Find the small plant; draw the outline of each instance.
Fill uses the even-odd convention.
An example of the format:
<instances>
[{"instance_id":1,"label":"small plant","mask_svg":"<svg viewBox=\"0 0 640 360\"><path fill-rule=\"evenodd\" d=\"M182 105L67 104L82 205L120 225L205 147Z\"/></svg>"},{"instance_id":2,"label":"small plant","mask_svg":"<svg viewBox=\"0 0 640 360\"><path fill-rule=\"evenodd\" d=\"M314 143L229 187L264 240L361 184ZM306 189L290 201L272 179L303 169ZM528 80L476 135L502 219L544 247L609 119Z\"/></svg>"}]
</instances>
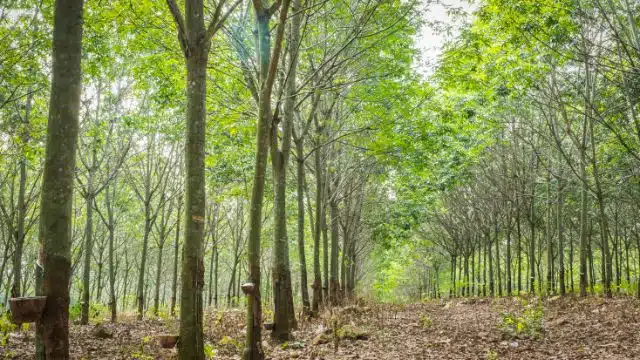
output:
<instances>
[{"instance_id":1,"label":"small plant","mask_svg":"<svg viewBox=\"0 0 640 360\"><path fill-rule=\"evenodd\" d=\"M229 336L225 335L218 343L219 345L224 346L230 346L234 347L237 351L241 350L243 346L239 341Z\"/></svg>"},{"instance_id":2,"label":"small plant","mask_svg":"<svg viewBox=\"0 0 640 360\"><path fill-rule=\"evenodd\" d=\"M154 358L152 356L144 354L145 353L139 352L135 352L131 354L132 358L132 359L145 360L153 360Z\"/></svg>"},{"instance_id":3,"label":"small plant","mask_svg":"<svg viewBox=\"0 0 640 360\"><path fill-rule=\"evenodd\" d=\"M429 316L427 315L423 315L420 319L420 326L424 329L426 329L431 327L433 323Z\"/></svg>"},{"instance_id":4,"label":"small plant","mask_svg":"<svg viewBox=\"0 0 640 360\"><path fill-rule=\"evenodd\" d=\"M0 318L0 346L4 347L7 343L9 337L9 333L15 330L17 327L16 325L12 323L7 313L4 313Z\"/></svg>"},{"instance_id":5,"label":"small plant","mask_svg":"<svg viewBox=\"0 0 640 360\"><path fill-rule=\"evenodd\" d=\"M487 351L485 355L485 359L488 360L498 360L498 353L491 350L492 349L487 349Z\"/></svg>"},{"instance_id":6,"label":"small plant","mask_svg":"<svg viewBox=\"0 0 640 360\"><path fill-rule=\"evenodd\" d=\"M155 358L151 356L146 354L145 353L144 347L152 341L153 337L151 336L147 336L143 338L142 338L139 351L136 351L131 354L131 358L133 359L146 360L152 360Z\"/></svg>"},{"instance_id":7,"label":"small plant","mask_svg":"<svg viewBox=\"0 0 640 360\"><path fill-rule=\"evenodd\" d=\"M520 314L513 312L506 312L502 314L502 321L500 325L503 335L509 338L526 338L539 339L544 332L543 322L544 316L544 311L541 303L540 302L536 305L527 305L524 311Z\"/></svg>"},{"instance_id":8,"label":"small plant","mask_svg":"<svg viewBox=\"0 0 640 360\"><path fill-rule=\"evenodd\" d=\"M217 351L216 350L213 346L212 344L206 343L204 346L205 358L211 360L209 359L213 359L215 356Z\"/></svg>"},{"instance_id":9,"label":"small plant","mask_svg":"<svg viewBox=\"0 0 640 360\"><path fill-rule=\"evenodd\" d=\"M106 305L94 303L90 303L89 310L89 319L94 320L98 318L106 317L109 310ZM82 303L78 302L69 308L69 320L74 323L80 322L82 307Z\"/></svg>"}]
</instances>

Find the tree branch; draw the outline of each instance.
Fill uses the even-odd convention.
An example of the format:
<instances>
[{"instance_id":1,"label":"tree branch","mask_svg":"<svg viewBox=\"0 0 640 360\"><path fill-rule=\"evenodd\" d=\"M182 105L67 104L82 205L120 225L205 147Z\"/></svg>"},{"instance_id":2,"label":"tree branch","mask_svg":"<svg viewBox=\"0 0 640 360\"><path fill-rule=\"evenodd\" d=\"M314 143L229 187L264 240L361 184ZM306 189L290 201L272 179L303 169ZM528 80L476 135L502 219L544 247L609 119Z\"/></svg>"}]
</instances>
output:
<instances>
[{"instance_id":1,"label":"tree branch","mask_svg":"<svg viewBox=\"0 0 640 360\"><path fill-rule=\"evenodd\" d=\"M186 58L189 54L189 49L188 40L186 35L186 31L184 18L181 13L179 8L174 0L166 0L166 2L174 20L178 31L178 39L182 50Z\"/></svg>"}]
</instances>

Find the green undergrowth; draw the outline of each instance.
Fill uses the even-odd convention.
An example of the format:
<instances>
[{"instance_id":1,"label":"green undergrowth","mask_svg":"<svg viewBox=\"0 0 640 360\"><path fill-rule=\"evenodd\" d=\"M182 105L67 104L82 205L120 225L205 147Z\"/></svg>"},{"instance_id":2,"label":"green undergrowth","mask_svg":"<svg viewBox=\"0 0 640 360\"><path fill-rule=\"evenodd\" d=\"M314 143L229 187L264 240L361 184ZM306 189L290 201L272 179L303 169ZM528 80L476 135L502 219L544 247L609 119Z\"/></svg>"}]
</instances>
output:
<instances>
[{"instance_id":1,"label":"green undergrowth","mask_svg":"<svg viewBox=\"0 0 640 360\"><path fill-rule=\"evenodd\" d=\"M510 339L517 338L525 338L539 340L544 334L544 310L542 301L538 300L534 303L530 303L526 298L520 298L524 309L520 311L504 312L501 315L501 322L499 326L504 338Z\"/></svg>"}]
</instances>

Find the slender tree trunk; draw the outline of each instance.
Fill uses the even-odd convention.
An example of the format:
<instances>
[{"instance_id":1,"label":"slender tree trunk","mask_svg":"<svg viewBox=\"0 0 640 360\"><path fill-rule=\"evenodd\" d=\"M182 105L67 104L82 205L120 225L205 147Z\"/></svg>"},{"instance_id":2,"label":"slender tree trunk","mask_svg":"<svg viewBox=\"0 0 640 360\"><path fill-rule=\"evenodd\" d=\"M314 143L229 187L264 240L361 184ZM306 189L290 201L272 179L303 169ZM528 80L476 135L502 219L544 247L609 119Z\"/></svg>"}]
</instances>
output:
<instances>
[{"instance_id":1,"label":"slender tree trunk","mask_svg":"<svg viewBox=\"0 0 640 360\"><path fill-rule=\"evenodd\" d=\"M0 265L0 291L2 291L5 277L4 278L7 262L8 264L10 256L9 252L8 239L5 239L5 244L3 252L2 261ZM7 283L6 287L7 293L11 286L12 285L8 282L12 280L7 277ZM5 304L7 301L8 295L3 297L2 303ZM4 234L2 230L0 230L0 234Z\"/></svg>"},{"instance_id":2,"label":"slender tree trunk","mask_svg":"<svg viewBox=\"0 0 640 360\"><path fill-rule=\"evenodd\" d=\"M248 255L248 262L250 285L246 288L247 300L247 340L244 355L244 360L260 360L264 358L264 354L261 344L261 328L262 314L260 294L260 236L262 221L262 209L269 142L270 127L272 122L271 101L271 94L278 64L284 31L284 22L286 21L290 0L283 0L280 11L280 22L277 29L276 40L273 58L271 54L271 46L269 24L271 13L263 7L262 2L254 1L254 7L257 24L257 36L260 77L260 83L256 156L251 204Z\"/></svg>"},{"instance_id":3,"label":"slender tree trunk","mask_svg":"<svg viewBox=\"0 0 640 360\"><path fill-rule=\"evenodd\" d=\"M547 199L547 218L546 235L547 269L546 279L547 281L547 295L551 295L554 293L553 278L553 253L552 230L552 217L551 194L551 175L550 171L547 171L547 187L546 191Z\"/></svg>"},{"instance_id":4,"label":"slender tree trunk","mask_svg":"<svg viewBox=\"0 0 640 360\"><path fill-rule=\"evenodd\" d=\"M215 253L215 244L212 244L212 251L210 257L209 269L208 294L208 303L207 301L209 308L212 304L213 298L213 275L214 271Z\"/></svg>"},{"instance_id":5,"label":"slender tree trunk","mask_svg":"<svg viewBox=\"0 0 640 360\"><path fill-rule=\"evenodd\" d=\"M602 254L603 272L603 283L605 296L610 298L612 295L611 290L612 268L611 253L609 249L609 236L608 223L605 211L606 209L605 200L599 175L599 169L597 161L597 157L593 127L594 119L589 119L589 125L591 136L591 155L593 174L596 191L596 198L598 205L598 217L599 223Z\"/></svg>"},{"instance_id":6,"label":"slender tree trunk","mask_svg":"<svg viewBox=\"0 0 640 360\"><path fill-rule=\"evenodd\" d=\"M580 166L582 181L580 200L580 247L579 251L580 273L579 271L580 279L580 296L585 297L587 296L587 225L588 217L587 190L588 192L586 181L586 163L584 151L582 149L580 156Z\"/></svg>"},{"instance_id":7,"label":"slender tree trunk","mask_svg":"<svg viewBox=\"0 0 640 360\"><path fill-rule=\"evenodd\" d=\"M235 292L234 288L237 270L238 259L236 257L234 260L234 265L233 265L231 277L228 284L227 289L227 306L231 306L232 304L232 297L234 297L234 292Z\"/></svg>"},{"instance_id":8,"label":"slender tree trunk","mask_svg":"<svg viewBox=\"0 0 640 360\"><path fill-rule=\"evenodd\" d=\"M469 255L465 253L464 258L464 279L463 296L465 297L470 296L469 289Z\"/></svg>"},{"instance_id":9,"label":"slender tree trunk","mask_svg":"<svg viewBox=\"0 0 640 360\"><path fill-rule=\"evenodd\" d=\"M160 245L158 249L157 259L156 274L156 279L154 298L154 315L157 316L159 312L160 290L163 259L163 251L164 239L161 239L162 243ZM160 235L164 237L164 234Z\"/></svg>"},{"instance_id":10,"label":"slender tree trunk","mask_svg":"<svg viewBox=\"0 0 640 360\"><path fill-rule=\"evenodd\" d=\"M278 143L279 132L277 124L271 124L271 156L274 187L274 230L273 267L272 271L274 292L274 328L272 332L273 338L283 341L290 339L290 329L297 327L293 305L292 285L287 231L286 200L286 186L288 165L291 145L293 121L297 91L296 82L301 18L298 10L293 16L289 38L289 71L286 79L285 90L286 95L282 120L282 144L280 149ZM297 10L300 8L294 4Z\"/></svg>"},{"instance_id":11,"label":"slender tree trunk","mask_svg":"<svg viewBox=\"0 0 640 360\"><path fill-rule=\"evenodd\" d=\"M451 282L451 286L449 292L449 297L456 297L456 275L455 277L456 271L455 272L456 266L456 257L454 254L451 258L451 267L450 271L451 275L450 274Z\"/></svg>"},{"instance_id":12,"label":"slender tree trunk","mask_svg":"<svg viewBox=\"0 0 640 360\"><path fill-rule=\"evenodd\" d=\"M69 287L71 272L71 260L72 208L76 145L77 141L81 85L82 14L83 8L83 0L57 0L55 6L53 31L52 80L49 112L40 216L40 244L41 248L38 266L42 266L43 271L41 279L37 285L37 294L47 296L45 308L37 328L36 359L69 359L69 337L68 312L70 300Z\"/></svg>"},{"instance_id":13,"label":"slender tree trunk","mask_svg":"<svg viewBox=\"0 0 640 360\"><path fill-rule=\"evenodd\" d=\"M137 288L137 319L140 320L143 318L145 301L145 294L144 290L145 282L145 272L148 249L149 235L152 226L151 213L150 215L151 208L150 199L148 193L145 202L145 221L143 239L143 245L141 254ZM149 191L149 187L147 187L147 191ZM150 174L146 175L150 177Z\"/></svg>"},{"instance_id":14,"label":"slender tree trunk","mask_svg":"<svg viewBox=\"0 0 640 360\"><path fill-rule=\"evenodd\" d=\"M571 230L571 228L569 228L569 240L570 238L569 245L570 249L568 250L570 251L569 256L569 273L571 293L575 293L574 280L574 249L573 238Z\"/></svg>"},{"instance_id":15,"label":"slender tree trunk","mask_svg":"<svg viewBox=\"0 0 640 360\"><path fill-rule=\"evenodd\" d=\"M218 288L219 276L218 272L219 266L219 253L217 243L214 249L215 251L215 256L214 277L214 304L217 309L218 306L218 299L219 293Z\"/></svg>"},{"instance_id":16,"label":"slender tree trunk","mask_svg":"<svg viewBox=\"0 0 640 360\"><path fill-rule=\"evenodd\" d=\"M128 290L129 280L130 264L129 264L127 256L125 254L125 268L126 266L125 273L123 279L122 300L122 310L126 312L127 306L127 300Z\"/></svg>"},{"instance_id":17,"label":"slender tree trunk","mask_svg":"<svg viewBox=\"0 0 640 360\"><path fill-rule=\"evenodd\" d=\"M486 236L487 245L488 259L488 263L489 269L488 267L489 275L489 293L491 297L495 297L495 285L494 278L493 257L492 250L491 231L487 229Z\"/></svg>"},{"instance_id":18,"label":"slender tree trunk","mask_svg":"<svg viewBox=\"0 0 640 360\"><path fill-rule=\"evenodd\" d=\"M117 322L117 308L115 284L116 278L115 253L115 221L114 216L113 201L112 197L115 197L115 190L117 186L116 179L114 179L112 184L106 187L105 198L107 212L108 248L109 284L109 305L111 313L111 322Z\"/></svg>"},{"instance_id":19,"label":"slender tree trunk","mask_svg":"<svg viewBox=\"0 0 640 360\"><path fill-rule=\"evenodd\" d=\"M637 257L637 268L639 272L640 270L640 234L639 236L637 232L635 235L636 239L636 244L638 252ZM637 289L636 293L636 297L640 299L640 276L637 275L637 280L636 289Z\"/></svg>"},{"instance_id":20,"label":"slender tree trunk","mask_svg":"<svg viewBox=\"0 0 640 360\"><path fill-rule=\"evenodd\" d=\"M102 293L102 283L103 265L104 267L103 260L103 252L104 250L101 246L98 261L98 271L95 291L96 295L95 299L97 303L101 303Z\"/></svg>"},{"instance_id":21,"label":"slender tree trunk","mask_svg":"<svg viewBox=\"0 0 640 360\"><path fill-rule=\"evenodd\" d=\"M305 180L304 163L304 147L303 140L299 138L296 142L297 170L297 202L298 248L300 263L300 277L301 293L303 309L303 315L311 315L311 308L308 290L307 265L306 266L304 220L305 216L304 197Z\"/></svg>"},{"instance_id":22,"label":"slender tree trunk","mask_svg":"<svg viewBox=\"0 0 640 360\"><path fill-rule=\"evenodd\" d=\"M11 292L11 297L20 297L22 293L20 286L20 282L22 278L22 264L23 250L25 235L25 220L27 216L27 205L25 199L27 175L27 158L25 153L26 149L23 148L20 153L19 177L19 185L17 209L17 222L14 240L15 248L13 262L13 284ZM22 147L26 147L29 141L30 114L32 106L33 91L28 93L25 108L25 114L23 122L22 137Z\"/></svg>"},{"instance_id":23,"label":"slender tree trunk","mask_svg":"<svg viewBox=\"0 0 640 360\"><path fill-rule=\"evenodd\" d=\"M564 252L564 220L563 216L564 212L564 187L562 169L560 169L560 173L558 177L557 202L556 221L558 236L558 252L559 274L559 284L561 297L566 295L565 275Z\"/></svg>"},{"instance_id":24,"label":"slender tree trunk","mask_svg":"<svg viewBox=\"0 0 640 360\"><path fill-rule=\"evenodd\" d=\"M475 248L472 247L471 252L471 277L470 294L471 296L475 295L476 287L476 279L475 258ZM474 237L474 244L477 239L478 238Z\"/></svg>"},{"instance_id":25,"label":"slender tree trunk","mask_svg":"<svg viewBox=\"0 0 640 360\"><path fill-rule=\"evenodd\" d=\"M592 221L593 220L589 219L589 227L587 237L587 254L589 265L589 283L590 291L593 295L594 291L595 282L596 276L595 278L594 261L594 255L592 249L592 234L593 226Z\"/></svg>"},{"instance_id":26,"label":"slender tree trunk","mask_svg":"<svg viewBox=\"0 0 640 360\"><path fill-rule=\"evenodd\" d=\"M175 309L177 297L178 273L178 261L180 250L179 252L180 246L179 241L182 210L182 198L180 198L178 202L178 206L175 237L174 244L173 273L172 279L170 312L171 316L175 316Z\"/></svg>"},{"instance_id":27,"label":"slender tree trunk","mask_svg":"<svg viewBox=\"0 0 640 360\"><path fill-rule=\"evenodd\" d=\"M498 296L502 296L503 295L502 290L502 278L501 271L500 250L500 246L499 229L497 220L497 216L496 214L495 227L495 231L496 253L496 265L498 284Z\"/></svg>"},{"instance_id":28,"label":"slender tree trunk","mask_svg":"<svg viewBox=\"0 0 640 360\"><path fill-rule=\"evenodd\" d=\"M329 301L329 251L330 253L328 236L327 213L327 203L329 200L328 188L330 180L328 175L324 184L325 190L325 196L327 199L322 207L321 222L322 220L322 232L323 264L323 299L325 302Z\"/></svg>"},{"instance_id":29,"label":"slender tree trunk","mask_svg":"<svg viewBox=\"0 0 640 360\"><path fill-rule=\"evenodd\" d=\"M516 198L516 228L517 242L516 246L517 258L517 285L518 295L522 290L522 239L520 209L520 204Z\"/></svg>"},{"instance_id":30,"label":"slender tree trunk","mask_svg":"<svg viewBox=\"0 0 640 360\"><path fill-rule=\"evenodd\" d=\"M506 292L507 290L507 296L512 296L512 270L511 247L511 243L512 229L511 224L512 218L511 209L509 209L505 226L506 228L506 238L507 242L506 255L506 261L505 268L506 266L507 287Z\"/></svg>"},{"instance_id":31,"label":"slender tree trunk","mask_svg":"<svg viewBox=\"0 0 640 360\"><path fill-rule=\"evenodd\" d=\"M94 177L92 168L89 171L87 182L87 191L85 201L86 211L85 237L83 278L82 285L83 291L81 311L81 317L80 324L84 325L88 324L89 318L90 288L91 261L93 244L93 206L94 198L93 179Z\"/></svg>"},{"instance_id":32,"label":"slender tree trunk","mask_svg":"<svg viewBox=\"0 0 640 360\"><path fill-rule=\"evenodd\" d=\"M537 157L534 151L532 158L531 190L530 220L531 230L529 249L529 268L530 273L529 288L529 294L535 294L535 274L536 270L535 251L536 222L535 207L536 185L535 178L536 180Z\"/></svg>"},{"instance_id":33,"label":"slender tree trunk","mask_svg":"<svg viewBox=\"0 0 640 360\"><path fill-rule=\"evenodd\" d=\"M626 285L629 286L631 285L630 264L629 261L629 254L630 240L628 236L625 229L625 259L626 267L625 265L626 275ZM1 277L1 272L0 275Z\"/></svg>"},{"instance_id":34,"label":"slender tree trunk","mask_svg":"<svg viewBox=\"0 0 640 360\"><path fill-rule=\"evenodd\" d=\"M483 262L482 266L483 270L483 275L482 296L485 297L487 293L486 294L487 286L487 241L485 241L483 245L484 246L483 257Z\"/></svg>"},{"instance_id":35,"label":"slender tree trunk","mask_svg":"<svg viewBox=\"0 0 640 360\"><path fill-rule=\"evenodd\" d=\"M315 223L314 250L313 254L314 260L314 281L312 286L313 290L312 309L314 316L318 316L319 305L322 301L322 284L320 262L321 226L322 222L323 192L323 171L321 165L321 149L317 149L315 155L316 181L316 200ZM317 132L321 133L320 128Z\"/></svg>"}]
</instances>

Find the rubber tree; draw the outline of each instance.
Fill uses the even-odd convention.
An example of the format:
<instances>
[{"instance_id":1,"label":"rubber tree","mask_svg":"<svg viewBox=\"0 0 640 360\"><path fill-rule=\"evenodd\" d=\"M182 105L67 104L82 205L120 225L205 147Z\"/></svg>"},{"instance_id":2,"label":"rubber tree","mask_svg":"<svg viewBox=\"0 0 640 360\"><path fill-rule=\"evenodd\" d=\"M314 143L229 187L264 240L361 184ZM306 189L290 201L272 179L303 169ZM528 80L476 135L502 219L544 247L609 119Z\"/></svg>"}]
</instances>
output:
<instances>
[{"instance_id":1,"label":"rubber tree","mask_svg":"<svg viewBox=\"0 0 640 360\"><path fill-rule=\"evenodd\" d=\"M316 183L316 199L314 236L313 259L313 264L314 280L312 286L312 313L315 317L318 315L320 303L322 302L322 279L320 263L321 228L322 222L323 192L323 177L324 169L322 165L321 134L324 134L323 126L318 122L316 117L315 121L316 133L316 150L314 156L315 161Z\"/></svg>"},{"instance_id":2,"label":"rubber tree","mask_svg":"<svg viewBox=\"0 0 640 360\"><path fill-rule=\"evenodd\" d=\"M314 94L311 108L309 116L301 125L297 131L294 126L292 135L295 145L296 166L297 182L296 193L297 201L297 224L298 250L300 262L300 282L303 311L303 315L311 315L311 307L308 289L308 278L305 249L305 232L304 228L305 208L304 200L306 188L305 162L308 156L304 150L304 141L308 134L318 103L319 97ZM300 113L296 113L296 117L300 123L302 121Z\"/></svg>"},{"instance_id":3,"label":"rubber tree","mask_svg":"<svg viewBox=\"0 0 640 360\"><path fill-rule=\"evenodd\" d=\"M26 235L25 226L25 222L27 215L28 202L25 198L27 178L27 157L25 153L25 148L20 152L19 169L19 185L17 209L16 226L13 232L14 236L14 242L15 248L13 262L13 284L11 290L11 297L19 297L22 293L20 283L22 276L22 261L24 242ZM25 113L22 119L23 127L21 134L22 147L26 148L30 137L29 131L30 115L32 106L33 92L28 93L25 106Z\"/></svg>"},{"instance_id":4,"label":"rubber tree","mask_svg":"<svg viewBox=\"0 0 640 360\"><path fill-rule=\"evenodd\" d=\"M204 359L203 318L204 261L203 257L205 212L206 203L205 192L205 168L204 161L205 151L206 95L207 67L211 40L224 23L226 19L241 1L237 1L224 12L226 1L222 0L218 2L209 24L206 28L204 16L205 10L203 0L185 0L185 18L174 0L166 0L167 4L176 25L179 44L185 58L187 77L187 88L185 162L186 173L185 186L185 220L182 270L181 274L182 282L180 309L180 335L179 358L184 359Z\"/></svg>"},{"instance_id":5,"label":"rubber tree","mask_svg":"<svg viewBox=\"0 0 640 360\"><path fill-rule=\"evenodd\" d=\"M337 176L333 175L330 183L328 187L328 193L330 209L331 227L330 269L329 288L329 301L331 305L336 306L340 300L340 289L338 261L339 253L339 220L340 216L337 198Z\"/></svg>"},{"instance_id":6,"label":"rubber tree","mask_svg":"<svg viewBox=\"0 0 640 360\"><path fill-rule=\"evenodd\" d=\"M81 65L83 22L83 0L56 0L54 16L52 52L52 79L43 177L39 235L41 249L38 265L42 267L42 278L38 281L37 292L47 297L45 308L37 327L36 359L69 359L69 329L68 316L70 300L69 289L71 270L71 248L73 192L81 87L82 82Z\"/></svg>"},{"instance_id":7,"label":"rubber tree","mask_svg":"<svg viewBox=\"0 0 640 360\"><path fill-rule=\"evenodd\" d=\"M243 289L247 297L247 338L244 359L249 360L264 359L264 353L261 346L261 320L262 314L260 292L261 275L260 270L260 243L262 224L262 212L270 130L273 118L271 103L271 96L278 68L290 0L277 1L269 7L265 7L261 0L253 0L253 6L257 30L257 49L259 68L258 116L255 166L251 198L251 206L249 220L248 261L249 281ZM271 48L270 19L279 8L280 10L279 21L276 32L273 54Z\"/></svg>"},{"instance_id":8,"label":"rubber tree","mask_svg":"<svg viewBox=\"0 0 640 360\"><path fill-rule=\"evenodd\" d=\"M182 200L182 196L179 196L178 203L178 207L176 225L176 229L174 238L173 253L173 268L171 292L170 309L170 315L173 316L175 315L175 309L177 297L178 277L178 264L180 244L180 227L183 201Z\"/></svg>"},{"instance_id":9,"label":"rubber tree","mask_svg":"<svg viewBox=\"0 0 640 360\"><path fill-rule=\"evenodd\" d=\"M292 16L288 39L288 67L284 87L285 94L284 109L282 118L281 145L278 144L279 133L277 124L279 117L275 117L271 126L270 143L274 187L274 237L272 279L274 295L274 325L272 336L276 339L282 341L288 340L290 336L290 328L296 327L295 313L293 302L287 231L286 200L286 188L288 164L291 151L292 130L294 121L297 89L296 82L298 59L300 43L300 31L302 16L300 0L293 0L294 15Z\"/></svg>"}]
</instances>

